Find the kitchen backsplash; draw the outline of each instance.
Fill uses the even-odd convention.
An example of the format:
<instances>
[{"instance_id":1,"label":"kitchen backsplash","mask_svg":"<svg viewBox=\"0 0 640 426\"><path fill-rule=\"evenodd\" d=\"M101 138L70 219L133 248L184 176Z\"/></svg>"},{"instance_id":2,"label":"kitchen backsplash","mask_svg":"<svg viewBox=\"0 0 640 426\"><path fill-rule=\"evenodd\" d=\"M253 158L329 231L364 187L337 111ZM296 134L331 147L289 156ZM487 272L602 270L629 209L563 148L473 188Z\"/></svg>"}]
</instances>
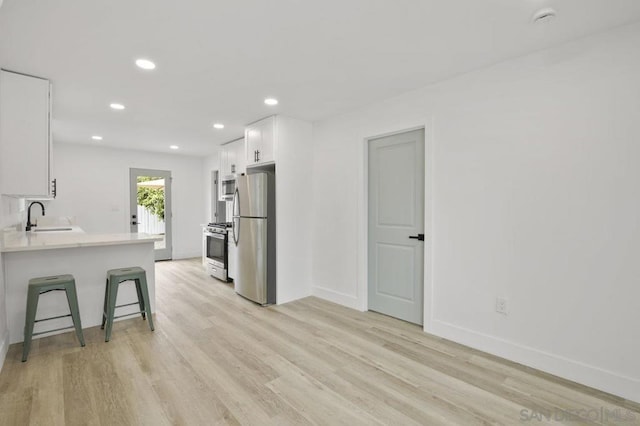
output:
<instances>
[{"instance_id":1,"label":"kitchen backsplash","mask_svg":"<svg viewBox=\"0 0 640 426\"><path fill-rule=\"evenodd\" d=\"M12 228L18 231L26 221L26 217L25 200L6 196L1 196L0 229Z\"/></svg>"},{"instance_id":2,"label":"kitchen backsplash","mask_svg":"<svg viewBox=\"0 0 640 426\"><path fill-rule=\"evenodd\" d=\"M19 231L24 230L27 219L27 207L31 201L7 196L0 196L0 230L14 230ZM36 223L41 226L61 226L76 225L75 221L75 217L60 217L42 216L40 208L36 206L32 211L32 223ZM46 200L41 200L45 207L45 210L49 208L50 201Z\"/></svg>"}]
</instances>

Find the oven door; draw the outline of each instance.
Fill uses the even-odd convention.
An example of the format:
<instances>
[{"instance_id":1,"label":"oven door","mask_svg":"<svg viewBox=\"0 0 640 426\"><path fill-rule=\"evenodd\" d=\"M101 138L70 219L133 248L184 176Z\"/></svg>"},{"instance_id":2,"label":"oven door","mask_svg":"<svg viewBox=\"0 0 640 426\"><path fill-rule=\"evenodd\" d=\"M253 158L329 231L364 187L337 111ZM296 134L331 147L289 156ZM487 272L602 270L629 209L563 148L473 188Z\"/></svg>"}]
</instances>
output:
<instances>
[{"instance_id":1,"label":"oven door","mask_svg":"<svg viewBox=\"0 0 640 426\"><path fill-rule=\"evenodd\" d=\"M208 261L223 269L227 269L227 247L226 234L222 234L206 232L204 233L205 241L205 256Z\"/></svg>"}]
</instances>

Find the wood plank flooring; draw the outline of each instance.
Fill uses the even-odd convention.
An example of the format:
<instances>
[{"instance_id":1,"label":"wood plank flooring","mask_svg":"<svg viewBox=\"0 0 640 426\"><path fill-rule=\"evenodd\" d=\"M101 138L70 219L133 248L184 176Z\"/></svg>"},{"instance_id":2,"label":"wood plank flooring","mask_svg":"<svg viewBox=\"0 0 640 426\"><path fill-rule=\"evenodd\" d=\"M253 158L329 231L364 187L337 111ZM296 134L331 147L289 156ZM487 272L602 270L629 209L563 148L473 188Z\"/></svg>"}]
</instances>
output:
<instances>
[{"instance_id":1,"label":"wood plank flooring","mask_svg":"<svg viewBox=\"0 0 640 426\"><path fill-rule=\"evenodd\" d=\"M550 424L603 424L640 425L639 405L423 333L419 327L371 312L361 313L313 297L280 306L262 308L236 295L231 287L205 275L198 259L157 263L157 309L154 333L140 317L115 323L111 341L105 344L100 328L85 329L86 348L80 348L72 332L35 340L27 363L20 363L22 344L11 345L0 379L0 425L215 425L219 424L274 425L312 424L327 425Z\"/></svg>"}]
</instances>

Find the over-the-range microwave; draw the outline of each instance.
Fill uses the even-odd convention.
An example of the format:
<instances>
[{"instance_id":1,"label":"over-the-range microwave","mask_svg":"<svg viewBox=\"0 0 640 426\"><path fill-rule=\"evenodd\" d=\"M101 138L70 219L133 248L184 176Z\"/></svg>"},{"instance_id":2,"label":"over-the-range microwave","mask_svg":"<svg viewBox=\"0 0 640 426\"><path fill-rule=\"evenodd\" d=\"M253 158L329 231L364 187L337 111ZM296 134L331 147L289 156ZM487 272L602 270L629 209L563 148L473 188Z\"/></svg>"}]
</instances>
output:
<instances>
[{"instance_id":1,"label":"over-the-range microwave","mask_svg":"<svg viewBox=\"0 0 640 426\"><path fill-rule=\"evenodd\" d=\"M227 201L232 201L233 199L236 187L236 175L230 175L224 176L221 180L221 188L220 199Z\"/></svg>"}]
</instances>

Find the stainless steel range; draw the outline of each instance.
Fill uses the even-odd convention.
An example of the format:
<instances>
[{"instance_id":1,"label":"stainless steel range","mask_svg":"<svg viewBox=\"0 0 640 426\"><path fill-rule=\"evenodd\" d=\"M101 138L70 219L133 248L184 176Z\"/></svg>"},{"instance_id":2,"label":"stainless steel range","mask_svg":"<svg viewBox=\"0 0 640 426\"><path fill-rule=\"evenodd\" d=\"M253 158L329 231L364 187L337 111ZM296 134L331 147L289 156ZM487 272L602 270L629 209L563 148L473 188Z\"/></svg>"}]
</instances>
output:
<instances>
[{"instance_id":1,"label":"stainless steel range","mask_svg":"<svg viewBox=\"0 0 640 426\"><path fill-rule=\"evenodd\" d=\"M232 223L210 223L204 228L203 237L203 263L209 275L226 282L228 281L229 258L228 249L228 234L227 229L231 227Z\"/></svg>"}]
</instances>

